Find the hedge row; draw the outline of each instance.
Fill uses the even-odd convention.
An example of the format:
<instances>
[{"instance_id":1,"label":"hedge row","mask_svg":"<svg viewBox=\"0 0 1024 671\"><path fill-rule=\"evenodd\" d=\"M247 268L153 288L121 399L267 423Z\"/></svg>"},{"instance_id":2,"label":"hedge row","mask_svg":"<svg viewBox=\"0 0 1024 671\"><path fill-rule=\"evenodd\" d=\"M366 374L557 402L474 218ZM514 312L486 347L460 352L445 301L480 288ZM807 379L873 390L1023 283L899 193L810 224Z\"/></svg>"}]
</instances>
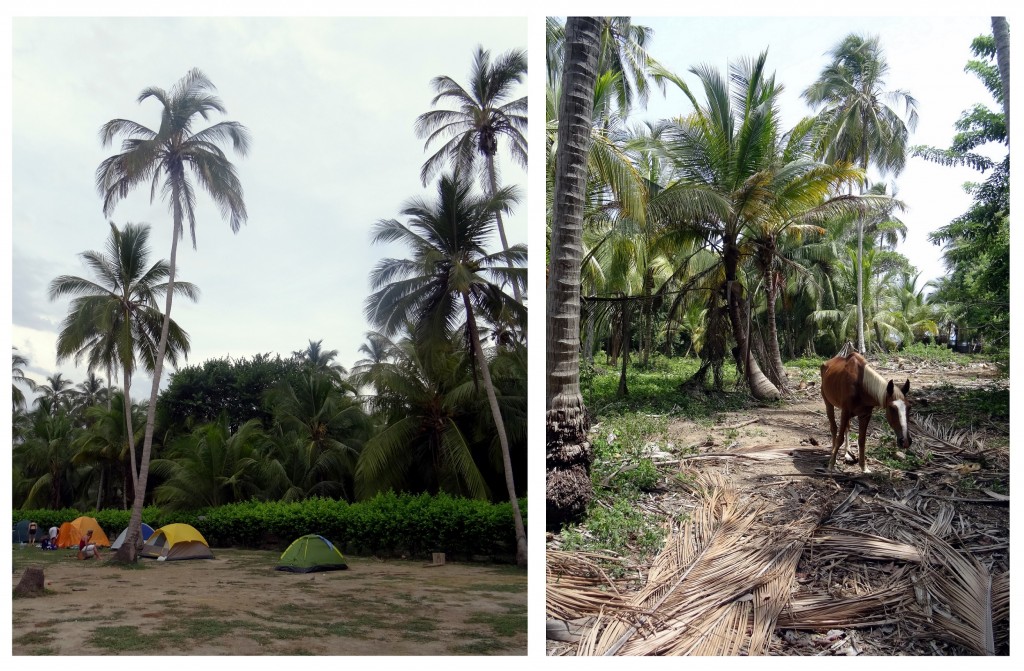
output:
<instances>
[{"instance_id":1,"label":"hedge row","mask_svg":"<svg viewBox=\"0 0 1024 671\"><path fill-rule=\"evenodd\" d=\"M426 557L432 552L444 552L454 559L483 555L495 559L515 558L515 538L511 505L438 495L414 494L381 493L369 500L356 503L320 498L288 503L255 501L185 512L164 512L155 507L144 508L143 521L155 528L174 522L190 524L202 533L212 547L283 548L296 538L309 533L319 534L334 542L345 554ZM84 515L94 517L112 540L128 523L131 511L117 510L87 511L51 510L13 511L14 522L24 519L35 520L42 530ZM526 517L526 499L520 499L520 508Z\"/></svg>"}]
</instances>

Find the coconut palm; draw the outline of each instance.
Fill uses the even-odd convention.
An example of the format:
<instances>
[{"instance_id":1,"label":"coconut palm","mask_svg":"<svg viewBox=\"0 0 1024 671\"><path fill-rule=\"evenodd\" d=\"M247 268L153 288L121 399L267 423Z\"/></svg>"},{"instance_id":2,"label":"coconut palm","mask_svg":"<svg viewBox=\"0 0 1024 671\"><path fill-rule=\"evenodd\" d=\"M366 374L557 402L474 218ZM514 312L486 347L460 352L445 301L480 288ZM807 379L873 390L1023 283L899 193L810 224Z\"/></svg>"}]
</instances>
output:
<instances>
[{"instance_id":1,"label":"coconut palm","mask_svg":"<svg viewBox=\"0 0 1024 671\"><path fill-rule=\"evenodd\" d=\"M587 188L587 165L591 147L594 91L600 47L600 20L594 17L568 17L565 28L564 66L558 108L557 148L551 201L552 209L546 306L547 337L546 342L546 469L547 475L546 506L548 526L556 526L581 517L593 495L589 473L593 455L588 436L589 425L579 382L580 371L579 354L581 268L583 260L583 222Z\"/></svg>"},{"instance_id":2,"label":"coconut palm","mask_svg":"<svg viewBox=\"0 0 1024 671\"><path fill-rule=\"evenodd\" d=\"M259 480L261 457L260 445L263 439L260 421L256 419L249 420L232 433L225 414L219 421L200 426L189 435L181 437L171 444L168 458L153 460L151 465L153 474L164 479L164 483L155 488L153 495L155 503L169 510L193 509L217 506L247 500L263 493L262 484Z\"/></svg>"},{"instance_id":3,"label":"coconut palm","mask_svg":"<svg viewBox=\"0 0 1024 671\"><path fill-rule=\"evenodd\" d=\"M45 408L51 415L68 409L74 385L73 381L65 377L59 372L45 378L48 384L37 385L36 389L41 395L35 400L36 408Z\"/></svg>"},{"instance_id":4,"label":"coconut palm","mask_svg":"<svg viewBox=\"0 0 1024 671\"><path fill-rule=\"evenodd\" d=\"M507 437L477 322L477 313L496 316L506 310L524 328L526 321L525 308L501 290L501 285L520 283L525 287L526 246L519 244L490 255L482 246L495 225L497 212L506 210L518 200L514 189L504 188L493 195L477 196L472 191L472 184L457 170L440 178L436 203L416 199L408 201L400 214L408 218L408 225L393 219L376 222L373 239L375 243L401 242L411 247L412 259L384 259L371 272L371 284L375 291L367 300L365 310L368 320L386 336L391 336L410 322L416 323L413 334L418 344L441 343L449 338L460 317L465 319L464 335L483 381L496 431L501 444L507 489L513 510L517 540L517 563L524 567L527 561L525 529L517 500Z\"/></svg>"},{"instance_id":5,"label":"coconut palm","mask_svg":"<svg viewBox=\"0 0 1024 671\"><path fill-rule=\"evenodd\" d=\"M151 200L155 199L158 189L166 199L173 218L172 238L163 323L158 344L140 467L140 475L126 541L116 555L120 561L135 561L155 425L155 414L164 359L168 343L178 241L184 234L184 221L188 220L194 249L196 245L195 229L196 185L201 187L215 200L235 233L247 217L241 184L232 165L218 144L227 141L242 157L248 153L250 140L248 129L236 122L220 122L197 131L194 126L198 118L207 119L214 112L225 113L224 105L213 93L215 87L200 70L192 69L169 92L156 87L145 88L139 95L138 103L154 97L162 106L161 124L156 131L130 120L114 119L100 128L101 143L106 146L122 135L121 152L104 160L96 171L96 183L103 200L103 211L107 216L137 185L150 184Z\"/></svg>"},{"instance_id":6,"label":"coconut palm","mask_svg":"<svg viewBox=\"0 0 1024 671\"><path fill-rule=\"evenodd\" d=\"M137 476L134 451L132 447L144 431L145 413L135 403L126 408L124 392L114 392L109 399L109 407L98 405L85 410L87 428L74 440L74 447L77 451L73 461L80 465L90 465L99 472L96 509L100 509L102 498L111 487L104 484L107 480L106 475L110 471L120 475L122 504L127 509L128 502L134 498L134 483Z\"/></svg>"},{"instance_id":7,"label":"coconut palm","mask_svg":"<svg viewBox=\"0 0 1024 671\"><path fill-rule=\"evenodd\" d=\"M304 367L315 372L326 374L340 382L348 372L342 365L332 362L338 357L338 350L325 350L322 345L323 339L317 341L309 340L309 344L305 349L292 352L292 356Z\"/></svg>"},{"instance_id":8,"label":"coconut palm","mask_svg":"<svg viewBox=\"0 0 1024 671\"><path fill-rule=\"evenodd\" d=\"M455 337L443 349L435 344L418 346L410 336L389 348L388 360L368 365L365 377L375 390L373 407L384 427L368 441L357 466L357 491L361 499L387 489L437 492L441 491L485 500L490 494L480 467L473 458L472 418L474 414L474 384L467 354Z\"/></svg>"},{"instance_id":9,"label":"coconut palm","mask_svg":"<svg viewBox=\"0 0 1024 671\"><path fill-rule=\"evenodd\" d=\"M467 175L475 165L477 156L482 158L485 190L492 198L498 193L498 175L495 162L500 140L504 140L512 159L525 169L527 161L527 96L509 100L514 88L523 81L527 72L526 50L510 50L491 62L490 52L478 46L474 59L467 90L449 76L438 76L431 81L436 94L430 105L443 101L453 103L458 110L435 109L421 115L416 119L415 129L418 137L426 137L425 150L436 140L450 138L423 164L421 178L424 185L447 164L451 164ZM497 227L503 251L509 249L501 214L499 210L495 215ZM517 302L521 300L520 288L513 284L513 291Z\"/></svg>"},{"instance_id":10,"label":"coconut palm","mask_svg":"<svg viewBox=\"0 0 1024 671\"><path fill-rule=\"evenodd\" d=\"M34 391L37 388L35 382L25 376L23 368L28 366L28 359L17 352L17 348L13 348L12 359L12 402L14 410L23 410L26 406L26 400L23 391L16 385L24 384Z\"/></svg>"},{"instance_id":11,"label":"coconut palm","mask_svg":"<svg viewBox=\"0 0 1024 671\"><path fill-rule=\"evenodd\" d=\"M803 97L813 109L822 108L819 118L821 126L819 153L830 163L839 160L857 164L866 173L869 166L874 166L884 176L890 173L897 176L904 167L908 150L907 141L917 122L916 100L907 92L902 90L884 91L888 67L878 38L850 34L829 52L832 60L821 72L818 79L803 92ZM857 276L858 347L864 351L863 277ZM863 224L858 225L858 269L863 253ZM906 122L893 107L903 106Z\"/></svg>"},{"instance_id":12,"label":"coconut palm","mask_svg":"<svg viewBox=\"0 0 1024 671\"><path fill-rule=\"evenodd\" d=\"M288 501L314 496L329 496L353 500L353 478L357 460L369 433L370 423L358 400L348 392L355 391L347 385L339 385L335 377L325 374L307 371L296 378L283 382L268 393L274 411L276 431L267 466L270 487Z\"/></svg>"},{"instance_id":13,"label":"coconut palm","mask_svg":"<svg viewBox=\"0 0 1024 671\"><path fill-rule=\"evenodd\" d=\"M57 340L57 362L73 359L76 365L85 360L91 376L94 370L121 370L124 395L131 399L131 381L139 360L148 372L155 371L159 336L164 319L159 307L159 299L168 290L170 270L167 262L160 260L147 268L149 256L148 241L150 229L147 225L128 223L120 230L111 222L106 252L88 251L79 255L93 273L94 280L65 274L54 279L49 286L49 300L74 295ZM168 331L166 359L176 367L180 357L188 355L189 335L171 319ZM199 289L190 283L179 281L173 286L175 292L193 301L198 297ZM123 404L125 427L131 426L128 404ZM136 464L135 445L133 440L129 447L132 465ZM132 468L133 487L137 482L138 474Z\"/></svg>"}]
</instances>

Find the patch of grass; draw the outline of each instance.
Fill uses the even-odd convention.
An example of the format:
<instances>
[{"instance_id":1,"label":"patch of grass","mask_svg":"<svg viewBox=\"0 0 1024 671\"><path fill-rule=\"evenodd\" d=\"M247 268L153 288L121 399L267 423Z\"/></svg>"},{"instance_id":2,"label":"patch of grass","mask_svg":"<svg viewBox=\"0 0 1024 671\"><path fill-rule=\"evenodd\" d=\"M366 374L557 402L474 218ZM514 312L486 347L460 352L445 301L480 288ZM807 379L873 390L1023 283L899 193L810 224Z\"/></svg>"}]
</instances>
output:
<instances>
[{"instance_id":1,"label":"patch of grass","mask_svg":"<svg viewBox=\"0 0 1024 671\"><path fill-rule=\"evenodd\" d=\"M100 626L95 629L86 640L87 643L107 653L113 654L136 651L149 650L156 648L163 648L165 640L160 633L144 633L136 626Z\"/></svg>"},{"instance_id":2,"label":"patch of grass","mask_svg":"<svg viewBox=\"0 0 1024 671\"><path fill-rule=\"evenodd\" d=\"M485 638L471 641L467 643L449 647L448 650L455 655L501 655L506 647L502 642L492 638Z\"/></svg>"},{"instance_id":3,"label":"patch of grass","mask_svg":"<svg viewBox=\"0 0 1024 671\"><path fill-rule=\"evenodd\" d=\"M885 436L878 447L872 450L870 445L867 446L867 452L876 459L890 468L903 471L913 471L930 461L931 454L927 453L922 457L910 451L904 452L898 449L895 439L890 436ZM851 435L851 444L856 445L856 435ZM837 460L842 458L841 454L837 456Z\"/></svg>"},{"instance_id":4,"label":"patch of grass","mask_svg":"<svg viewBox=\"0 0 1024 671\"><path fill-rule=\"evenodd\" d=\"M564 530L562 537L563 549L567 551L587 551L606 549L624 555L652 556L660 549L664 541L664 531L658 521L649 519L645 514L625 499L617 499L610 505L592 504L584 525Z\"/></svg>"},{"instance_id":5,"label":"patch of grass","mask_svg":"<svg viewBox=\"0 0 1024 671\"><path fill-rule=\"evenodd\" d=\"M437 630L437 625L435 621L425 618L415 618L401 621L396 628L406 631L421 632L429 632Z\"/></svg>"},{"instance_id":6,"label":"patch of grass","mask_svg":"<svg viewBox=\"0 0 1024 671\"><path fill-rule=\"evenodd\" d=\"M358 625L347 622L334 622L322 628L322 632L329 635L344 638L351 638L366 639L370 638L365 629Z\"/></svg>"},{"instance_id":7,"label":"patch of grass","mask_svg":"<svg viewBox=\"0 0 1024 671\"><path fill-rule=\"evenodd\" d=\"M478 612L471 615L467 622L484 624L490 627L494 634L498 636L509 637L521 634L525 634L527 630L527 617L525 613L509 613L499 614Z\"/></svg>"},{"instance_id":8,"label":"patch of grass","mask_svg":"<svg viewBox=\"0 0 1024 671\"><path fill-rule=\"evenodd\" d=\"M55 631L48 630L46 631L33 631L13 639L13 643L28 646L39 645L53 642L57 634Z\"/></svg>"},{"instance_id":9,"label":"patch of grass","mask_svg":"<svg viewBox=\"0 0 1024 671\"><path fill-rule=\"evenodd\" d=\"M963 389L947 384L932 389L932 395L939 397L927 406L916 405L913 411L925 414L938 414L951 416L956 425L965 427L978 425L986 421L1009 422L1010 405L1008 388L997 386L990 386L968 389Z\"/></svg>"}]
</instances>

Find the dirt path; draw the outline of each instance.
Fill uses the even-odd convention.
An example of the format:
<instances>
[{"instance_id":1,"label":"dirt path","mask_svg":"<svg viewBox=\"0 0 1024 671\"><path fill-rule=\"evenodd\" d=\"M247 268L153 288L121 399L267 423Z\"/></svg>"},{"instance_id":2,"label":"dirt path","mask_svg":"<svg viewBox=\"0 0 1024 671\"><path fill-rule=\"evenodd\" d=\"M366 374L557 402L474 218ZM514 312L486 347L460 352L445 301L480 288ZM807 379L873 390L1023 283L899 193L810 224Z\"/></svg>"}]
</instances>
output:
<instances>
[{"instance_id":1,"label":"dirt path","mask_svg":"<svg viewBox=\"0 0 1024 671\"><path fill-rule=\"evenodd\" d=\"M48 594L38 598L14 598L12 632L14 655L393 655L526 654L526 573L512 567L451 563L435 567L419 562L348 558L350 570L301 574L273 571L279 553L223 549L215 550L216 559L173 562L142 561L142 568L128 569L70 558L67 551L44 552L35 548L14 546L15 586L26 565L38 565L44 568Z\"/></svg>"},{"instance_id":2,"label":"dirt path","mask_svg":"<svg viewBox=\"0 0 1024 671\"><path fill-rule=\"evenodd\" d=\"M916 426L914 454L906 455L879 443L891 431L876 411L869 429L867 457L872 474L862 476L857 465L840 464L844 472L834 477L822 473L832 444L820 392L813 382L802 386L785 405L724 414L710 427L679 418L670 421L665 444L682 447L683 454L660 454L662 473L674 470L685 478L718 473L736 493L737 508L759 511L749 533L734 546L737 564L750 560L750 546L798 542L803 551L776 584L776 592L749 615L755 624L765 611L775 611L769 631L758 644L761 653L789 655L975 654L989 646L1005 654L1008 649L1009 515L1005 497L981 485L964 493L964 483L989 482L1008 492L1008 426L975 427L965 432L947 431L949 422ZM950 387L975 388L996 383L995 368L978 366L938 368L898 361L880 372L889 377L913 380L911 396L924 406L943 400L935 394L950 394ZM665 602L651 618L642 618L644 633L621 647L621 654L650 654L655 640L674 627L683 636L691 634L695 615L685 604L673 612ZM993 634L985 641L985 624L948 608L958 589L981 600L992 599ZM746 621L748 616L724 602L711 604L706 621ZM732 582L718 583L724 596L763 569L737 565ZM937 555L921 556L938 546L950 549L942 562L963 562L957 570L919 570L938 561ZM745 650L754 634L742 626L727 635L735 637L734 650ZM622 612L624 620L638 621L631 613L648 606L634 601L643 592L636 592ZM549 641L548 654L575 654L575 644ZM665 499L650 507L666 509L680 503L678 492L665 492ZM729 574L730 551L717 554L715 572ZM576 620L585 639L593 617ZM596 575L592 583L580 582L583 592L607 579ZM674 576L665 589L683 589ZM670 643L654 654L669 654ZM683 502L692 511L695 499Z\"/></svg>"}]
</instances>

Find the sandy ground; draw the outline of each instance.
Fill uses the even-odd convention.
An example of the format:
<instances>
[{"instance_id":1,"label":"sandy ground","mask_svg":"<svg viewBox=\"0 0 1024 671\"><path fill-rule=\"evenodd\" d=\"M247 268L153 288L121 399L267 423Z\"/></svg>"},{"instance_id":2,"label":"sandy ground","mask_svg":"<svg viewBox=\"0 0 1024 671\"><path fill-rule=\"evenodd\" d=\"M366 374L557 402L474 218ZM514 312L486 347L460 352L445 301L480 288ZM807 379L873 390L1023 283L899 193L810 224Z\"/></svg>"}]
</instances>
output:
<instances>
[{"instance_id":1,"label":"sandy ground","mask_svg":"<svg viewBox=\"0 0 1024 671\"><path fill-rule=\"evenodd\" d=\"M13 599L13 654L86 655L389 655L526 654L527 573L508 566L449 563L435 567L422 562L348 558L350 570L301 574L273 571L279 553L215 548L216 559L167 562L141 560L143 568L125 569L100 562L74 560L69 551L45 552L35 548L14 546L14 587L29 564L44 568L47 593L42 597ZM523 622L515 633L497 630L494 621Z\"/></svg>"}]
</instances>

